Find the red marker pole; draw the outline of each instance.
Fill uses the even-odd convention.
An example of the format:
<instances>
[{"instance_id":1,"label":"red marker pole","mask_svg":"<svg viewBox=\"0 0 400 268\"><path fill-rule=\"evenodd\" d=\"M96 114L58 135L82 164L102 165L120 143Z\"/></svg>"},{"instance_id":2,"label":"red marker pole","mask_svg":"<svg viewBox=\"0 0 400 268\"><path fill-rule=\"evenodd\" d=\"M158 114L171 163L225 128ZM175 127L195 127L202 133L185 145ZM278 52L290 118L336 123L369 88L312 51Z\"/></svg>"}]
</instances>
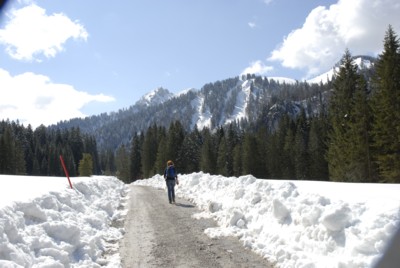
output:
<instances>
[{"instance_id":1,"label":"red marker pole","mask_svg":"<svg viewBox=\"0 0 400 268\"><path fill-rule=\"evenodd\" d=\"M60 160L66 176L67 176L69 183L71 189L73 189L72 184L70 180L68 172L63 159L62 155L60 155Z\"/></svg>"}]
</instances>

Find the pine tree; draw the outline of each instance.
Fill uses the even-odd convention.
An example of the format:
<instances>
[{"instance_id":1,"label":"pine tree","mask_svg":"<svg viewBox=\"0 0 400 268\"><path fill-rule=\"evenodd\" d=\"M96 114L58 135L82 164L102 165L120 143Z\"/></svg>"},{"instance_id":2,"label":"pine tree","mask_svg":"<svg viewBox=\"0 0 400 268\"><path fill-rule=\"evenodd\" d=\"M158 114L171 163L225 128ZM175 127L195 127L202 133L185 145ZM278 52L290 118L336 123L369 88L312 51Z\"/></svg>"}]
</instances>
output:
<instances>
[{"instance_id":1,"label":"pine tree","mask_svg":"<svg viewBox=\"0 0 400 268\"><path fill-rule=\"evenodd\" d=\"M126 183L131 183L130 174L129 157L129 153L126 149L126 147L123 143L117 150L115 160L116 158L117 176L118 178Z\"/></svg>"},{"instance_id":2,"label":"pine tree","mask_svg":"<svg viewBox=\"0 0 400 268\"><path fill-rule=\"evenodd\" d=\"M185 136L185 132L182 125L179 121L176 121L171 123L168 130L166 148L166 155L168 159L164 159L164 163L169 160L171 160L175 162L179 167L178 161L179 163L178 154L179 156L179 151L182 145Z\"/></svg>"},{"instance_id":3,"label":"pine tree","mask_svg":"<svg viewBox=\"0 0 400 268\"><path fill-rule=\"evenodd\" d=\"M261 126L258 130L256 134L256 137L257 149L259 157L258 161L259 169L259 177L262 178L268 178L269 174L269 172L267 166L267 158L270 157L267 153L267 141L269 137L267 128L265 126Z\"/></svg>"},{"instance_id":4,"label":"pine tree","mask_svg":"<svg viewBox=\"0 0 400 268\"><path fill-rule=\"evenodd\" d=\"M149 127L145 135L143 143L142 152L142 171L145 178L149 178L155 174L154 170L157 154L158 147L157 132L157 127L158 126L154 125L151 127Z\"/></svg>"},{"instance_id":5,"label":"pine tree","mask_svg":"<svg viewBox=\"0 0 400 268\"><path fill-rule=\"evenodd\" d=\"M80 128L72 128L70 132L68 133L70 134L69 139L69 145L71 148L74 160L74 164L75 168L73 171L70 171L71 176L75 176L78 172L77 167L78 169L79 163L79 162L84 151L84 145L82 137L80 130Z\"/></svg>"},{"instance_id":6,"label":"pine tree","mask_svg":"<svg viewBox=\"0 0 400 268\"><path fill-rule=\"evenodd\" d=\"M217 174L224 176L228 176L227 157L227 143L225 137L224 137L220 140L218 148L217 165Z\"/></svg>"},{"instance_id":7,"label":"pine tree","mask_svg":"<svg viewBox=\"0 0 400 268\"><path fill-rule=\"evenodd\" d=\"M184 140L178 157L179 161L179 172L186 174L200 171L200 165L199 160L200 162L201 140L201 135L196 126L195 126L194 130L190 133L186 135Z\"/></svg>"},{"instance_id":8,"label":"pine tree","mask_svg":"<svg viewBox=\"0 0 400 268\"><path fill-rule=\"evenodd\" d=\"M233 123L231 123L228 128L226 141L227 145L227 170L228 176L233 176L234 174L234 149L236 145L238 142L238 134L235 132L237 131Z\"/></svg>"},{"instance_id":9,"label":"pine tree","mask_svg":"<svg viewBox=\"0 0 400 268\"><path fill-rule=\"evenodd\" d=\"M328 164L325 157L327 150L327 141L326 143L327 135L327 128L328 124L327 119L325 115L322 114L318 117L312 119L310 123L309 142L308 150L309 152L309 173L310 171L309 179L314 180L329 180L328 168Z\"/></svg>"},{"instance_id":10,"label":"pine tree","mask_svg":"<svg viewBox=\"0 0 400 268\"><path fill-rule=\"evenodd\" d=\"M400 48L399 40L396 35L391 26L389 26L384 39L384 48L376 63L376 74L373 85L375 92L372 101L372 106L374 118L372 129L374 154L374 158L379 170L380 180L387 182L400 182L400 90Z\"/></svg>"},{"instance_id":11,"label":"pine tree","mask_svg":"<svg viewBox=\"0 0 400 268\"><path fill-rule=\"evenodd\" d=\"M366 96L363 92L366 90L364 81L357 71L357 67L352 58L350 53L347 49L341 61L341 66L337 74L333 83L334 90L329 107L329 116L331 125L331 129L328 134L329 140L327 155L330 179L336 181L362 181L366 179L359 177L365 175L364 169L368 164L368 158L359 158L360 155L364 154L368 146L368 140L365 135L367 130L365 123L366 110L364 110L366 103ZM363 121L362 125L357 123Z\"/></svg>"},{"instance_id":12,"label":"pine tree","mask_svg":"<svg viewBox=\"0 0 400 268\"><path fill-rule=\"evenodd\" d=\"M301 109L301 113L297 119L296 126L296 132L294 142L294 157L295 175L296 179L304 180L309 178L309 164L310 166L309 157L309 147L308 149L309 143L308 139L309 137L309 127L308 123L304 109Z\"/></svg>"},{"instance_id":13,"label":"pine tree","mask_svg":"<svg viewBox=\"0 0 400 268\"><path fill-rule=\"evenodd\" d=\"M358 182L373 182L374 175L370 150L370 142L371 116L370 109L367 98L367 84L363 77L360 76L359 85L355 90L353 97L353 103L350 120L349 130L349 135L351 143L349 148L351 149L349 153L349 169L352 170L352 180Z\"/></svg>"},{"instance_id":14,"label":"pine tree","mask_svg":"<svg viewBox=\"0 0 400 268\"><path fill-rule=\"evenodd\" d=\"M216 152L214 142L210 132L208 128L204 128L202 132L202 142L200 162L200 170L207 173L214 174L216 173Z\"/></svg>"},{"instance_id":15,"label":"pine tree","mask_svg":"<svg viewBox=\"0 0 400 268\"><path fill-rule=\"evenodd\" d=\"M284 136L283 148L281 148L282 153L280 154L283 161L281 162L279 167L282 179L286 179L291 180L296 178L296 170L295 166L296 162L295 145L295 126L292 120L289 119L289 117L286 117L281 120L285 120L288 122L285 124L281 124L281 128L279 130L280 133L282 138Z\"/></svg>"},{"instance_id":16,"label":"pine tree","mask_svg":"<svg viewBox=\"0 0 400 268\"><path fill-rule=\"evenodd\" d=\"M89 176L93 175L93 160L91 155L87 153L83 153L82 159L79 162L79 168L78 166L80 176Z\"/></svg>"},{"instance_id":17,"label":"pine tree","mask_svg":"<svg viewBox=\"0 0 400 268\"><path fill-rule=\"evenodd\" d=\"M233 175L237 177L238 177L244 174L243 172L243 168L242 151L242 146L239 142L234 148L233 153Z\"/></svg>"},{"instance_id":18,"label":"pine tree","mask_svg":"<svg viewBox=\"0 0 400 268\"><path fill-rule=\"evenodd\" d=\"M159 142L158 146L157 155L154 172L157 174L163 174L164 171L166 167L166 162L170 159L167 154L167 138L165 132L164 135L159 135Z\"/></svg>"},{"instance_id":19,"label":"pine tree","mask_svg":"<svg viewBox=\"0 0 400 268\"><path fill-rule=\"evenodd\" d=\"M141 179L142 175L141 170L141 145L139 137L136 132L133 138L132 137L132 142L130 156L130 178L134 181Z\"/></svg>"},{"instance_id":20,"label":"pine tree","mask_svg":"<svg viewBox=\"0 0 400 268\"><path fill-rule=\"evenodd\" d=\"M263 174L262 170L263 162L261 158L259 153L258 146L256 138L253 134L247 133L244 135L243 148L243 159L242 157L243 163L243 173L246 174L251 174L256 177L261 179L264 174Z\"/></svg>"}]
</instances>

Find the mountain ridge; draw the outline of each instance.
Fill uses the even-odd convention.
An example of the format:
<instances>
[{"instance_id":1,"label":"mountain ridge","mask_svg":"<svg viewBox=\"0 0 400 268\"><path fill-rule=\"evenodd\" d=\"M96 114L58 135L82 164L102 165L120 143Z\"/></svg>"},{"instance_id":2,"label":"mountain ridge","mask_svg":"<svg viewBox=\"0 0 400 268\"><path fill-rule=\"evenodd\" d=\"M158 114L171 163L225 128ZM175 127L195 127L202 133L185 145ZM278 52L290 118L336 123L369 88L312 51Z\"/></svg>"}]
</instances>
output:
<instances>
[{"instance_id":1,"label":"mountain ridge","mask_svg":"<svg viewBox=\"0 0 400 268\"><path fill-rule=\"evenodd\" d=\"M270 128L275 128L281 116L286 113L295 118L301 109L305 110L308 116L318 113L326 104L331 87L330 83L337 67L336 66L318 78L326 77L326 82L311 79L300 82L291 78L257 76L249 74L205 84L201 89L189 88L176 94L171 93L168 89L159 87L146 94L133 105L126 109L122 109L117 112L105 113L85 118L77 118L61 122L51 127L60 128L79 127L82 132L95 135L99 147L104 148L115 149L122 144L128 143L134 134L146 131L148 127L154 124L158 126L168 127L171 122L179 120L187 131L193 130L196 126L199 129L208 128L212 130L233 123L243 128L254 122L258 121ZM367 64L360 56L359 64L368 69L373 64Z\"/></svg>"}]
</instances>

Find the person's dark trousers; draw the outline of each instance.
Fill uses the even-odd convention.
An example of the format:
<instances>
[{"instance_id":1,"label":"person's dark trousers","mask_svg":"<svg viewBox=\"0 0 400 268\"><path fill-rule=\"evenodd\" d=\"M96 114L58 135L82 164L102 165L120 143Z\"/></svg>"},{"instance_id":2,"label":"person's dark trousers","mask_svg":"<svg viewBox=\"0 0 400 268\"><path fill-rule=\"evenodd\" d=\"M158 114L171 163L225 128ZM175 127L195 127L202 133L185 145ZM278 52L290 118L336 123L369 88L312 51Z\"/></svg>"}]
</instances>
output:
<instances>
[{"instance_id":1,"label":"person's dark trousers","mask_svg":"<svg viewBox=\"0 0 400 268\"><path fill-rule=\"evenodd\" d=\"M166 180L168 191L168 198L170 203L173 202L175 202L175 194L174 190L175 184L175 180L167 180L169 179Z\"/></svg>"}]
</instances>

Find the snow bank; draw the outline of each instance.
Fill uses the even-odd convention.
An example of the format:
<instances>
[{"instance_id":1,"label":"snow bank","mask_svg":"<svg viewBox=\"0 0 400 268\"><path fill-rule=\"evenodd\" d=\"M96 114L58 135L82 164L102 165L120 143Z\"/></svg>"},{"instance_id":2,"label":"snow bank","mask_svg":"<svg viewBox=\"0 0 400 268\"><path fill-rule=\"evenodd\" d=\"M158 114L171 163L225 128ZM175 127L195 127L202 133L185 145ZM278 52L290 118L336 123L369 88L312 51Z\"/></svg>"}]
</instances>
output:
<instances>
[{"instance_id":1,"label":"snow bank","mask_svg":"<svg viewBox=\"0 0 400 268\"><path fill-rule=\"evenodd\" d=\"M120 267L117 241L122 237L123 230L111 226L111 223L123 219L125 211L118 210L124 200L126 188L122 182L113 177L72 178L74 189L70 189L66 178L50 177L37 177L7 176L1 175L0 180L2 184L0 208L0 267L96 267L105 266ZM29 193L24 197L15 191ZM19 183L18 188L12 187ZM105 252L109 257L105 258ZM14 198L9 197L14 194Z\"/></svg>"},{"instance_id":2,"label":"snow bank","mask_svg":"<svg viewBox=\"0 0 400 268\"><path fill-rule=\"evenodd\" d=\"M196 218L211 217L218 221L219 227L205 230L206 234L214 238L230 235L239 237L245 247L250 248L280 267L305 267L309 268L332 267L370 267L378 260L395 231L399 223L400 193L400 185L386 184L354 184L323 182L262 180L249 176L233 178L198 173L179 177L180 184L176 188L176 194L181 197L193 201L203 212L193 216ZM136 182L134 184L145 185L166 189L162 176L157 175L150 179Z\"/></svg>"}]
</instances>

